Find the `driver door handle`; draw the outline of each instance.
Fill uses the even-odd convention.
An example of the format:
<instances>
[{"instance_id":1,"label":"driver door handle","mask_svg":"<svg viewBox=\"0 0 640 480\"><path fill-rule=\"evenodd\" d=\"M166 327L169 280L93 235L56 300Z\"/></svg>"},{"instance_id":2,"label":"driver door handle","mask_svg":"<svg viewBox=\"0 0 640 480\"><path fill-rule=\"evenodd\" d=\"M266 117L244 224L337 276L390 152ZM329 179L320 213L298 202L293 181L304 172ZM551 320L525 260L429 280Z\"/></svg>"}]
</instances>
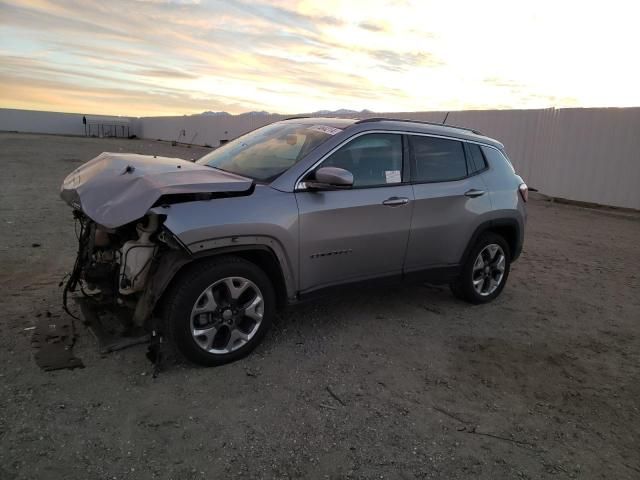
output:
<instances>
[{"instance_id":1,"label":"driver door handle","mask_svg":"<svg viewBox=\"0 0 640 480\"><path fill-rule=\"evenodd\" d=\"M383 201L383 205L395 207L393 206L399 206L406 205L409 201L409 199L405 197L395 197L395 196L387 199Z\"/></svg>"},{"instance_id":2,"label":"driver door handle","mask_svg":"<svg viewBox=\"0 0 640 480\"><path fill-rule=\"evenodd\" d=\"M468 191L463 194L468 197L474 198L479 197L485 194L486 192L483 190L472 189Z\"/></svg>"}]
</instances>

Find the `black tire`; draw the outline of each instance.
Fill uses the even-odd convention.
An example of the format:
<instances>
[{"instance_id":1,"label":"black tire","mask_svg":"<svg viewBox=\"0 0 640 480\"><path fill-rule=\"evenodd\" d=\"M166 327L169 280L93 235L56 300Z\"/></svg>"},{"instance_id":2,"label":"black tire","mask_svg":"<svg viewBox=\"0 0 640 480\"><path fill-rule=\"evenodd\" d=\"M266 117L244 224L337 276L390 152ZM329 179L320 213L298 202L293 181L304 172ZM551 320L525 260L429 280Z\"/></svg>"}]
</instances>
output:
<instances>
[{"instance_id":1,"label":"black tire","mask_svg":"<svg viewBox=\"0 0 640 480\"><path fill-rule=\"evenodd\" d=\"M452 293L458 298L473 304L484 304L492 301L500 295L507 282L510 270L511 260L511 253L508 244L502 236L491 232L487 232L480 235L474 246L472 247L459 275L450 285ZM478 256L485 248L492 244L496 244L503 250L505 259L504 273L498 286L492 293L486 295L482 295L474 289L473 280L473 270L474 264Z\"/></svg>"},{"instance_id":2,"label":"black tire","mask_svg":"<svg viewBox=\"0 0 640 480\"><path fill-rule=\"evenodd\" d=\"M272 283L262 269L250 262L241 258L232 256L223 256L202 260L186 268L172 283L162 312L163 322L162 334L171 350L177 349L187 360L205 366L216 366L235 361L246 356L259 344L270 327L276 310L276 299ZM259 289L263 299L264 309L262 319L255 334L243 345L228 353L210 353L199 346L191 333L191 312L200 295L211 285L228 277L242 277L254 283Z\"/></svg>"}]
</instances>

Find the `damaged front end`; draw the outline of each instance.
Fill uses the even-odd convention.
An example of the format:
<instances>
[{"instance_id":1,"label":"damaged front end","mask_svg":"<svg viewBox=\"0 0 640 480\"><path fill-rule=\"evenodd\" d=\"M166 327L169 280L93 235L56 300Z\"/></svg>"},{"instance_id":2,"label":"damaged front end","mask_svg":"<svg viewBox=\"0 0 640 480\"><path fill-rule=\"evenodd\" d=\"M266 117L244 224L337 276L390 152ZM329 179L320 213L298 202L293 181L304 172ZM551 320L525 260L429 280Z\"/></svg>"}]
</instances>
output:
<instances>
[{"instance_id":1,"label":"damaged front end","mask_svg":"<svg viewBox=\"0 0 640 480\"><path fill-rule=\"evenodd\" d=\"M95 222L78 209L73 213L77 223L78 241L78 254L72 271L64 287L63 300L65 309L68 313L68 294L76 292L86 322L90 325L100 341L102 351L110 351L123 344L116 337L142 338L154 329L150 322L153 308L161 292L150 288L149 273L157 270L163 256L182 257L185 262L188 256L169 232L162 227L163 217L155 214L148 214L138 221L116 228L107 228Z\"/></svg>"},{"instance_id":2,"label":"damaged front end","mask_svg":"<svg viewBox=\"0 0 640 480\"><path fill-rule=\"evenodd\" d=\"M181 202L249 194L253 188L253 180L179 159L128 154L104 153L73 171L65 180L61 189L61 197L73 208L78 239L78 253L73 269L65 285L63 294L64 308L68 312L68 295L75 292L86 322L95 330L108 331L111 337L128 337L154 331L153 316L154 309L171 279L180 268L191 260L191 253L163 224L166 217L152 211L155 206ZM109 350L108 342L101 342L101 351Z\"/></svg>"},{"instance_id":3,"label":"damaged front end","mask_svg":"<svg viewBox=\"0 0 640 480\"><path fill-rule=\"evenodd\" d=\"M80 290L86 297L90 297L115 308L122 307L135 308L136 294L144 289L152 261L160 249L158 232L160 225L160 217L154 214L143 217L140 222L134 222L119 228L108 229L96 223L79 210L74 210L74 216L77 222L78 240L78 252L75 264L66 286L65 293Z\"/></svg>"}]
</instances>

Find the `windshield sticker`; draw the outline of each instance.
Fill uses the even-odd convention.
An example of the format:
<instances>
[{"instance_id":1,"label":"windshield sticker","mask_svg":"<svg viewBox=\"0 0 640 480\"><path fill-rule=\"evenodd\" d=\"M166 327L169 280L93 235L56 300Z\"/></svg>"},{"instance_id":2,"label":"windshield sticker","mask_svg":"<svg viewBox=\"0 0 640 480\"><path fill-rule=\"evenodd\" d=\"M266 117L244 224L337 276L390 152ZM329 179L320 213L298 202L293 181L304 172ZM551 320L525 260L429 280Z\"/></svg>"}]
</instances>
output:
<instances>
[{"instance_id":1,"label":"windshield sticker","mask_svg":"<svg viewBox=\"0 0 640 480\"><path fill-rule=\"evenodd\" d=\"M322 125L315 125L308 128L311 130L322 132L325 133L329 135L334 135L341 132L342 130L338 128Z\"/></svg>"},{"instance_id":2,"label":"windshield sticker","mask_svg":"<svg viewBox=\"0 0 640 480\"><path fill-rule=\"evenodd\" d=\"M400 170L393 170L389 171L385 171L386 182L387 184L392 183L401 183L401 174Z\"/></svg>"}]
</instances>

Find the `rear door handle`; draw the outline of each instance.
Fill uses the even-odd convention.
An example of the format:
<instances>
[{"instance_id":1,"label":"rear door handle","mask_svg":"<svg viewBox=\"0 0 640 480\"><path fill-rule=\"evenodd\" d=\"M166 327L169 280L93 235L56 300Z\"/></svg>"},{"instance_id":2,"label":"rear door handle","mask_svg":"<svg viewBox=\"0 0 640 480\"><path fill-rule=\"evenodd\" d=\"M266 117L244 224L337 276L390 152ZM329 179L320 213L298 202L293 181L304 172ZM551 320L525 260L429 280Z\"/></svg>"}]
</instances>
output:
<instances>
[{"instance_id":1,"label":"rear door handle","mask_svg":"<svg viewBox=\"0 0 640 480\"><path fill-rule=\"evenodd\" d=\"M395 197L395 196L387 199L383 201L383 205L395 207L393 206L401 206L407 204L409 201L409 199L405 197Z\"/></svg>"},{"instance_id":2,"label":"rear door handle","mask_svg":"<svg viewBox=\"0 0 640 480\"><path fill-rule=\"evenodd\" d=\"M472 189L468 191L463 194L468 197L474 198L479 197L485 194L486 192L483 190Z\"/></svg>"}]
</instances>

